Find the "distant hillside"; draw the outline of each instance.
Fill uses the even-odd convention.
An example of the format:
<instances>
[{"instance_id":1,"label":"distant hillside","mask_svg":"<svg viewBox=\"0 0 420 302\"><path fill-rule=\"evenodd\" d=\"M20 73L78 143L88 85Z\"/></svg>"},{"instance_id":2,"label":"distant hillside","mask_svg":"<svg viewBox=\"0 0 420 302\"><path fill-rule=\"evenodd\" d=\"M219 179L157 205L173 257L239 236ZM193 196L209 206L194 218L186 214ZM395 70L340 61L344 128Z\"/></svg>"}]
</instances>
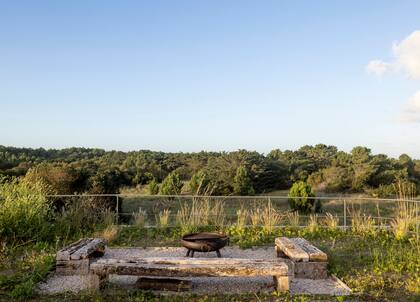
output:
<instances>
[{"instance_id":1,"label":"distant hillside","mask_svg":"<svg viewBox=\"0 0 420 302\"><path fill-rule=\"evenodd\" d=\"M349 153L337 150L335 146L319 144L314 146L304 146L295 151L287 150L283 151L276 149L266 155L253 151L178 153L169 153L144 150L130 152L110 151L89 148L43 149L20 148L0 146L0 174L7 176L21 176L40 177L53 186L57 193L69 193L91 191L113 193L118 191L121 186L131 186L144 185L152 182L161 183L171 172L185 184L182 190L197 193L219 195L237 194L238 180L250 187L250 192L260 193L289 188L293 182L301 180L308 182L315 190L326 192L363 192L378 196L392 196L395 192L392 184L398 179L403 179L420 187L420 160L415 160L404 154L397 159L381 154L372 154L370 149L363 147L356 147Z\"/></svg>"}]
</instances>

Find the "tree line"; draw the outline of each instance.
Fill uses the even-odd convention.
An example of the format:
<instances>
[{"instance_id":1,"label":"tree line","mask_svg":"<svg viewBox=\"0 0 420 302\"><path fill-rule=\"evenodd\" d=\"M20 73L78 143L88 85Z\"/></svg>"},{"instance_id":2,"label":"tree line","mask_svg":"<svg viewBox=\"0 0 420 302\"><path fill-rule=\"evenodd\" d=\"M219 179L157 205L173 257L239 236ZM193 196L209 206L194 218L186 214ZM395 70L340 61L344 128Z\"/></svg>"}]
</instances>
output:
<instances>
[{"instance_id":1,"label":"tree line","mask_svg":"<svg viewBox=\"0 0 420 302\"><path fill-rule=\"evenodd\" d=\"M389 197L396 193L394 183L402 178L420 188L420 161L403 154L397 158L392 158L382 154L373 154L369 148L359 146L354 148L349 152L340 151L334 146L319 144L314 146L307 145L295 150L283 150L276 149L267 154L244 150L229 152L168 153L145 150L126 152L84 148L51 149L47 150L42 148L37 149L0 146L0 175L8 177L24 177L29 180L41 180L48 184L56 194L93 193L97 194L116 193L123 187L147 186L150 194L179 194L183 193L217 195L249 195L265 193L275 190L288 189L296 182L302 181L310 185L314 191L330 193L366 193L374 196Z\"/></svg>"}]
</instances>

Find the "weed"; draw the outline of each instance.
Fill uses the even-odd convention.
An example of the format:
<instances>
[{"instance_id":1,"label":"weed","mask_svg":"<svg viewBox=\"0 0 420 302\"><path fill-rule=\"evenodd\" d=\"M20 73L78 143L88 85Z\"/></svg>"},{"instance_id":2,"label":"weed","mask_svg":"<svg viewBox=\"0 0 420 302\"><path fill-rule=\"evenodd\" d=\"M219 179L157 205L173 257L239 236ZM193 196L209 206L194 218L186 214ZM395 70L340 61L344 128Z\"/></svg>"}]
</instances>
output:
<instances>
[{"instance_id":1,"label":"weed","mask_svg":"<svg viewBox=\"0 0 420 302\"><path fill-rule=\"evenodd\" d=\"M323 221L324 225L329 229L334 231L337 230L339 221L339 218L335 215L330 214L332 213L326 213L325 217Z\"/></svg>"},{"instance_id":2,"label":"weed","mask_svg":"<svg viewBox=\"0 0 420 302\"><path fill-rule=\"evenodd\" d=\"M396 239L399 240L407 238L410 230L410 227L416 223L416 211L415 204L408 201L398 201L397 206L395 217L390 223L391 229Z\"/></svg>"},{"instance_id":3,"label":"weed","mask_svg":"<svg viewBox=\"0 0 420 302\"><path fill-rule=\"evenodd\" d=\"M238 210L237 209L236 216L237 218L236 227L240 228L244 228L246 225L249 215L249 211L243 208L242 208Z\"/></svg>"},{"instance_id":4,"label":"weed","mask_svg":"<svg viewBox=\"0 0 420 302\"><path fill-rule=\"evenodd\" d=\"M104 229L95 233L95 237L100 237L105 239L108 243L112 243L118 236L120 230L119 226L115 225L109 225Z\"/></svg>"},{"instance_id":5,"label":"weed","mask_svg":"<svg viewBox=\"0 0 420 302\"><path fill-rule=\"evenodd\" d=\"M134 221L134 225L141 228L145 226L146 216L146 211L139 208L137 212L133 212L132 216Z\"/></svg>"},{"instance_id":6,"label":"weed","mask_svg":"<svg viewBox=\"0 0 420 302\"><path fill-rule=\"evenodd\" d=\"M51 206L45 195L49 188L42 183L34 181L35 182L19 181L17 178L10 181L3 181L0 177L0 235L1 241L21 243L30 240L45 239L51 235L51 227L48 222L52 215Z\"/></svg>"},{"instance_id":7,"label":"weed","mask_svg":"<svg viewBox=\"0 0 420 302\"><path fill-rule=\"evenodd\" d=\"M180 203L180 207L176 215L176 225L180 226L187 229L195 228L195 227L208 225L219 226L224 226L226 217L225 213L223 201L216 201L212 204L209 199L197 198L193 198L191 203L184 202Z\"/></svg>"},{"instance_id":8,"label":"weed","mask_svg":"<svg viewBox=\"0 0 420 302\"><path fill-rule=\"evenodd\" d=\"M299 213L296 211L292 212L290 212L287 214L287 218L290 226L294 228L295 228L299 227L300 219Z\"/></svg>"},{"instance_id":9,"label":"weed","mask_svg":"<svg viewBox=\"0 0 420 302\"><path fill-rule=\"evenodd\" d=\"M257 227L260 225L261 221L262 213L260 208L256 208L256 209L250 211L250 214L249 214L251 222L252 227L256 228Z\"/></svg>"},{"instance_id":10,"label":"weed","mask_svg":"<svg viewBox=\"0 0 420 302\"><path fill-rule=\"evenodd\" d=\"M318 224L318 219L316 214L311 214L309 218L308 226L307 227L309 231L313 233L317 231L319 227Z\"/></svg>"},{"instance_id":11,"label":"weed","mask_svg":"<svg viewBox=\"0 0 420 302\"><path fill-rule=\"evenodd\" d=\"M261 218L260 220L262 224L264 230L268 231L270 233L272 232L273 228L274 227L279 225L281 221L282 217L273 206L271 201L269 198L267 205L262 209L261 214Z\"/></svg>"},{"instance_id":12,"label":"weed","mask_svg":"<svg viewBox=\"0 0 420 302\"><path fill-rule=\"evenodd\" d=\"M159 212L157 219L158 225L160 228L164 228L168 227L169 223L169 219L171 211L168 209L164 209L163 211Z\"/></svg>"},{"instance_id":13,"label":"weed","mask_svg":"<svg viewBox=\"0 0 420 302\"><path fill-rule=\"evenodd\" d=\"M353 206L349 212L351 217L352 226L352 230L357 233L362 233L366 234L375 232L375 220L369 215L364 214L366 213L362 213L361 209L355 209Z\"/></svg>"}]
</instances>

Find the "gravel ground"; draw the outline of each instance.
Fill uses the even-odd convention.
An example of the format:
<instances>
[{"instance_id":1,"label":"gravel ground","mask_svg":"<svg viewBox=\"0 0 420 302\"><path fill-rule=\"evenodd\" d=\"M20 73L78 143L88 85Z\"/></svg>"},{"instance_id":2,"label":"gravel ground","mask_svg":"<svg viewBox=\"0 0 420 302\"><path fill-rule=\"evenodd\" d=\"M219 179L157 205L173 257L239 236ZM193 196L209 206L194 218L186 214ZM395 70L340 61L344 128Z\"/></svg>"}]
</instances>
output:
<instances>
[{"instance_id":1,"label":"gravel ground","mask_svg":"<svg viewBox=\"0 0 420 302\"><path fill-rule=\"evenodd\" d=\"M272 277L197 277L192 279L192 291L201 294L208 294L220 292L231 293L256 292L267 291L271 292L274 290ZM132 260L137 258L154 257L180 257L185 256L186 252L185 248L175 247L157 247L155 248L107 248L105 255L101 258L110 259L114 258ZM333 277L325 280L295 279L291 280L291 293L300 294L316 294L345 295L349 294L349 290ZM40 292L44 294L52 294L69 291L74 292L89 288L92 284L93 280L87 276L60 276L53 274L46 282L39 285ZM247 249L241 249L237 247L226 247L221 250L222 257L231 258L265 259L276 258L276 254L273 247L262 247ZM133 287L138 277L134 276L110 276L110 283L124 287ZM211 253L195 253L195 258L205 257L208 258L217 257L215 252Z\"/></svg>"}]
</instances>

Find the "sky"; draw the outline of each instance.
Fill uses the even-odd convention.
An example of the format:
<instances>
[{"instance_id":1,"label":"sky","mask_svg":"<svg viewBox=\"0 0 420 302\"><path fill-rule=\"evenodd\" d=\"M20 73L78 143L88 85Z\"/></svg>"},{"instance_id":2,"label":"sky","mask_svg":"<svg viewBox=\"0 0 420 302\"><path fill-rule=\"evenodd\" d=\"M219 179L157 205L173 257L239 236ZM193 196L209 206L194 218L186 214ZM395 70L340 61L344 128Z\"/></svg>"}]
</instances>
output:
<instances>
[{"instance_id":1,"label":"sky","mask_svg":"<svg viewBox=\"0 0 420 302\"><path fill-rule=\"evenodd\" d=\"M145 149L174 152L209 151L254 150L265 153L273 149L295 149L308 144L325 143L346 151L357 145L367 146L375 153L383 153L395 157L403 153L420 159L420 1L373 0L369 1L301 1L103 1L0 1L0 145L23 147L63 148L71 146L92 147L123 151Z\"/></svg>"}]
</instances>

